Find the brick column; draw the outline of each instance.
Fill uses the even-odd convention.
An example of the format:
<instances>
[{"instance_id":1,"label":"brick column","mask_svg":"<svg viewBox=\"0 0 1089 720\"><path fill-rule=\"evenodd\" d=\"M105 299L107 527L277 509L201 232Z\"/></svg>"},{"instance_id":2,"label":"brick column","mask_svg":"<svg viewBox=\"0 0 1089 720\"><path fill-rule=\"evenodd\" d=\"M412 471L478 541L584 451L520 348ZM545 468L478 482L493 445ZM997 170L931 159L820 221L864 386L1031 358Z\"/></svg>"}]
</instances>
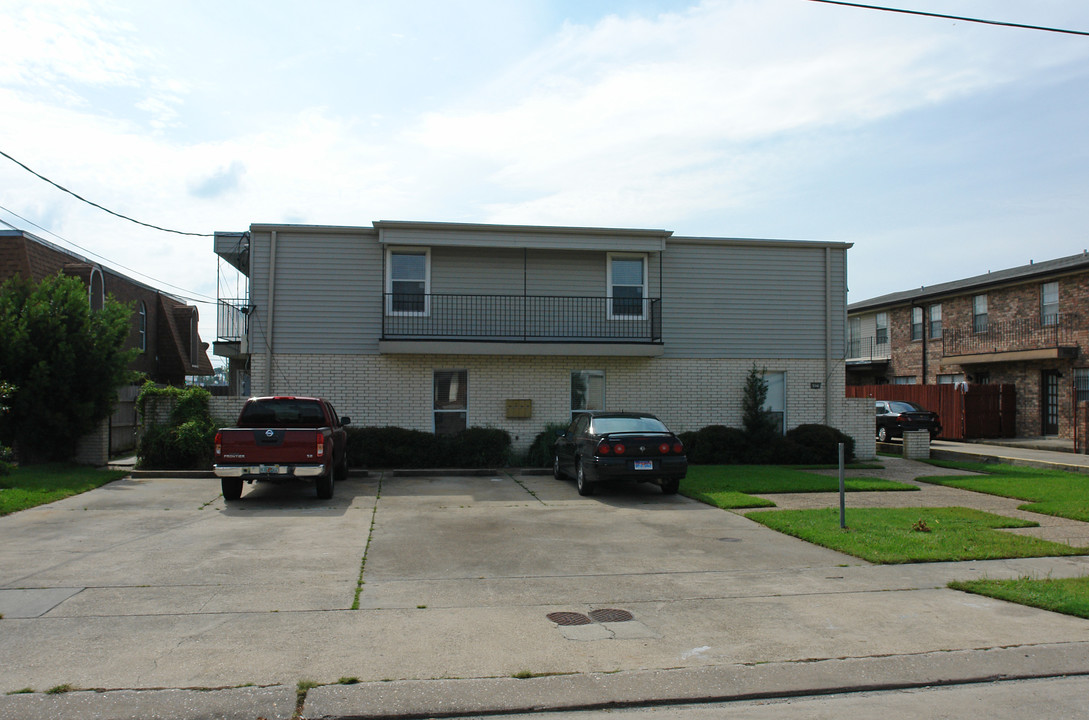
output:
<instances>
[{"instance_id":1,"label":"brick column","mask_svg":"<svg viewBox=\"0 0 1089 720\"><path fill-rule=\"evenodd\" d=\"M906 459L917 460L930 459L930 436L928 431L924 430L903 431L903 455Z\"/></svg>"}]
</instances>

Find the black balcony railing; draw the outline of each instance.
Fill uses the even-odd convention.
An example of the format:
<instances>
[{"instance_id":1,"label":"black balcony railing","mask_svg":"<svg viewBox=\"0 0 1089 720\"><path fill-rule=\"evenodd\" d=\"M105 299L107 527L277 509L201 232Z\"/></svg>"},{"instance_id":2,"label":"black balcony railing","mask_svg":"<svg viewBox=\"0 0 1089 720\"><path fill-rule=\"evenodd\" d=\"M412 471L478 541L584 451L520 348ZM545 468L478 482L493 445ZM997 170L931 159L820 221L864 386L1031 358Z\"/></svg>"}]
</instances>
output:
<instances>
[{"instance_id":1,"label":"black balcony railing","mask_svg":"<svg viewBox=\"0 0 1089 720\"><path fill-rule=\"evenodd\" d=\"M848 340L846 358L848 362L871 362L875 360L888 360L890 356L890 348L887 335L882 336L872 336Z\"/></svg>"},{"instance_id":2,"label":"black balcony railing","mask_svg":"<svg viewBox=\"0 0 1089 720\"><path fill-rule=\"evenodd\" d=\"M217 312L217 339L221 342L240 342L245 336L247 329L247 321L248 303L246 299L222 299L218 301Z\"/></svg>"},{"instance_id":3,"label":"black balcony railing","mask_svg":"<svg viewBox=\"0 0 1089 720\"><path fill-rule=\"evenodd\" d=\"M483 340L509 342L600 342L661 343L661 299L515 295L395 294L387 293L383 296L383 315L382 337L388 339Z\"/></svg>"},{"instance_id":4,"label":"black balcony railing","mask_svg":"<svg viewBox=\"0 0 1089 720\"><path fill-rule=\"evenodd\" d=\"M988 322L983 330L982 323L969 328L944 330L942 339L943 355L947 357L969 355L1024 351L1076 346L1078 342L1077 332L1084 333L1086 329L1079 314L1063 313L1041 317L1018 319L1007 321Z\"/></svg>"}]
</instances>

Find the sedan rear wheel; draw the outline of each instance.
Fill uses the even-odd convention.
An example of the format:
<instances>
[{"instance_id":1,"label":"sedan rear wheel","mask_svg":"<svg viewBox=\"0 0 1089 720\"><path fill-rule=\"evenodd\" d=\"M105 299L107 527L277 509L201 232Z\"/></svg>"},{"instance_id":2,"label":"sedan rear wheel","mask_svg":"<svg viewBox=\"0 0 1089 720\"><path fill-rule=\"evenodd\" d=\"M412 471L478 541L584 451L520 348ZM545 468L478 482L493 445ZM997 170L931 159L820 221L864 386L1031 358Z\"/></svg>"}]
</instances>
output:
<instances>
[{"instance_id":1,"label":"sedan rear wheel","mask_svg":"<svg viewBox=\"0 0 1089 720\"><path fill-rule=\"evenodd\" d=\"M585 475L584 464L581 458L576 460L576 480L578 493L583 496L588 496L592 495L594 490L593 486L587 479Z\"/></svg>"},{"instance_id":2,"label":"sedan rear wheel","mask_svg":"<svg viewBox=\"0 0 1089 720\"><path fill-rule=\"evenodd\" d=\"M553 472L554 478L558 480L563 479L563 474L560 467L560 460L558 455L554 455Z\"/></svg>"},{"instance_id":3,"label":"sedan rear wheel","mask_svg":"<svg viewBox=\"0 0 1089 720\"><path fill-rule=\"evenodd\" d=\"M880 442L887 442L888 436L886 427L882 426L877 429L877 440Z\"/></svg>"},{"instance_id":4,"label":"sedan rear wheel","mask_svg":"<svg viewBox=\"0 0 1089 720\"><path fill-rule=\"evenodd\" d=\"M675 479L668 480L663 480L660 484L661 489L663 494L670 495L678 494L679 489L679 480Z\"/></svg>"}]
</instances>

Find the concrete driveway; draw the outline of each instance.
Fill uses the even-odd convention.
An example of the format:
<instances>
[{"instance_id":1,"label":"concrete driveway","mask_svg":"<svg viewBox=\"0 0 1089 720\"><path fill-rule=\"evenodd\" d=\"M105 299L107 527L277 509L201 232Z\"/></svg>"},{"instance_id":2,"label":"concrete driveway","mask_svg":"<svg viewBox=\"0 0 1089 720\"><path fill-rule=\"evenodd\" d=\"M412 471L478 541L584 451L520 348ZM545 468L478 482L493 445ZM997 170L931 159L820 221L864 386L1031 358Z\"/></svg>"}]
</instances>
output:
<instances>
[{"instance_id":1,"label":"concrete driveway","mask_svg":"<svg viewBox=\"0 0 1089 720\"><path fill-rule=\"evenodd\" d=\"M233 692L283 691L260 713L278 718L300 679L330 684L349 677L362 683L313 689L305 715L359 714L359 706L427 708L433 683L476 682L508 688L491 696L476 687L465 710L492 710L486 698L530 692L567 704L580 697L610 697L601 684L618 686L650 671L660 679L635 682L631 693L724 697L754 681L751 669L760 667L766 692L798 680L824 662L873 662L868 671L925 678L963 652L944 674L970 676L978 669L1012 675L1027 653L1001 655L1010 647L1045 654L1057 668L1087 661L1089 622L945 590L950 578L1086 575L1086 559L1068 558L880 567L788 538L741 517L645 486L604 487L595 497L580 497L572 484L546 476L500 474L482 477L369 477L340 482L333 501L320 501L304 486L259 486L246 490L240 503L224 505L215 479L126 479L57 503L0 518L0 656L19 660L0 665L0 693L30 688L38 693L63 683L86 689L211 688L248 687ZM0 697L0 710L51 696ZM985 664L972 665L971 656L993 649ZM531 682L510 679L518 673L549 676Z\"/></svg>"}]
</instances>

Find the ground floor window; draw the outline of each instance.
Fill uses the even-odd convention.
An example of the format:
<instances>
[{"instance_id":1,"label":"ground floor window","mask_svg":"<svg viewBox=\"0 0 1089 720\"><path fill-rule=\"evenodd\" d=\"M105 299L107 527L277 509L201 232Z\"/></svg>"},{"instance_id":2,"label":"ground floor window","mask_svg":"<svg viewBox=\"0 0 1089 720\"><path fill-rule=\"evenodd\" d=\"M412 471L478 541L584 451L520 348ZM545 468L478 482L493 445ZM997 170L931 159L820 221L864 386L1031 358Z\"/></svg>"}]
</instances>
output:
<instances>
[{"instance_id":1,"label":"ground floor window","mask_svg":"<svg viewBox=\"0 0 1089 720\"><path fill-rule=\"evenodd\" d=\"M937 376L938 384L959 384L965 382L965 376L962 372L958 374L940 374Z\"/></svg>"},{"instance_id":2,"label":"ground floor window","mask_svg":"<svg viewBox=\"0 0 1089 720\"><path fill-rule=\"evenodd\" d=\"M604 410L605 384L605 372L601 370L580 370L571 372L571 409L572 413L580 411L597 410Z\"/></svg>"},{"instance_id":3,"label":"ground floor window","mask_svg":"<svg viewBox=\"0 0 1089 720\"><path fill-rule=\"evenodd\" d=\"M1074 368L1074 386L1076 394L1076 400L1080 402L1085 401L1089 401L1089 368Z\"/></svg>"},{"instance_id":4,"label":"ground floor window","mask_svg":"<svg viewBox=\"0 0 1089 720\"><path fill-rule=\"evenodd\" d=\"M466 429L467 425L467 370L439 370L434 372L434 426L436 435L451 435Z\"/></svg>"},{"instance_id":5,"label":"ground floor window","mask_svg":"<svg viewBox=\"0 0 1089 720\"><path fill-rule=\"evenodd\" d=\"M777 426L780 433L785 433L785 372L765 371L763 376L767 389L767 395L764 407L776 420Z\"/></svg>"}]
</instances>

